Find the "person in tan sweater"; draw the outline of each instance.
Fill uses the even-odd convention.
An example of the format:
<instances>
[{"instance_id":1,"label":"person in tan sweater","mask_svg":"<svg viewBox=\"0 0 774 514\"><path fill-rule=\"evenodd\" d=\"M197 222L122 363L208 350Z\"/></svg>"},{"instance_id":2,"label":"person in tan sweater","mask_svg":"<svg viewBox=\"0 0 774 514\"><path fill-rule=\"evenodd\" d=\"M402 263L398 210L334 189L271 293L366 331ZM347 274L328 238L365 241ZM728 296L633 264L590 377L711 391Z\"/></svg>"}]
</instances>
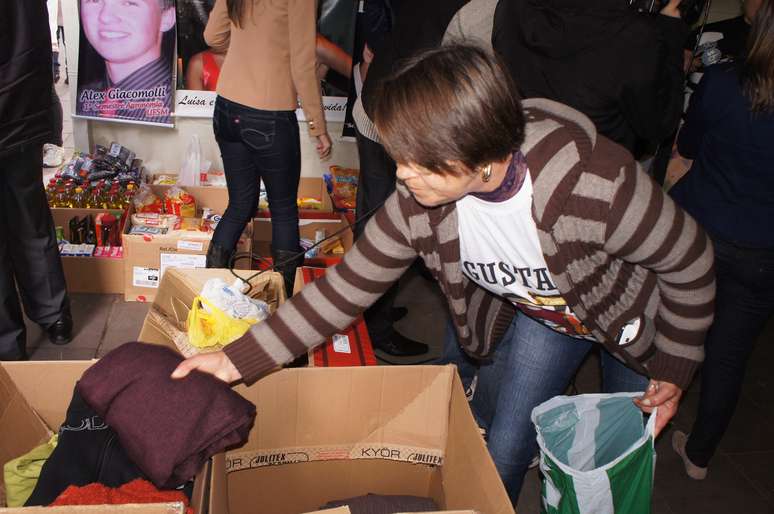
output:
<instances>
[{"instance_id":1,"label":"person in tan sweater","mask_svg":"<svg viewBox=\"0 0 774 514\"><path fill-rule=\"evenodd\" d=\"M229 205L215 232L207 257L207 267L226 267L230 264L238 238L255 212L258 202L260 179L265 183L272 220L272 256L275 263L287 261L300 250L296 199L301 167L299 130L295 112L299 98L308 124L309 134L317 140L317 152L322 159L331 152L331 141L326 129L319 84L315 75L316 0L217 0L211 12L204 36L207 44L216 51L227 51L218 82L213 127L223 160L229 194ZM291 285L299 260L288 262L279 269L285 277L286 286Z\"/></svg>"}]
</instances>

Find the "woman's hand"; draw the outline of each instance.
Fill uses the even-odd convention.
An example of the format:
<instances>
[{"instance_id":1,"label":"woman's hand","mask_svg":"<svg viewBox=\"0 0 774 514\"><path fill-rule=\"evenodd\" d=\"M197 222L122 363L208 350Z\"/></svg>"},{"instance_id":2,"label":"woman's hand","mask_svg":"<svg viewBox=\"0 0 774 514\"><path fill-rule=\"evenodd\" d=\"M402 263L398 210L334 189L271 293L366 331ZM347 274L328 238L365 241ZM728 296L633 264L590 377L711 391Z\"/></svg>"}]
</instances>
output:
<instances>
[{"instance_id":1,"label":"woman's hand","mask_svg":"<svg viewBox=\"0 0 774 514\"><path fill-rule=\"evenodd\" d=\"M642 398L635 398L634 403L644 412L651 413L654 407L658 407L655 428L655 436L658 436L661 431L677 412L679 404L683 391L676 385L665 381L651 380L645 394Z\"/></svg>"},{"instance_id":2,"label":"woman's hand","mask_svg":"<svg viewBox=\"0 0 774 514\"><path fill-rule=\"evenodd\" d=\"M327 159L331 155L332 143L330 137L327 133L325 133L318 136L316 136L317 142L316 148L320 159L323 160Z\"/></svg>"},{"instance_id":3,"label":"woman's hand","mask_svg":"<svg viewBox=\"0 0 774 514\"><path fill-rule=\"evenodd\" d=\"M242 378L240 373L228 357L223 351L210 353L200 354L189 358L180 363L170 376L174 379L180 379L186 377L191 371L196 370L214 375L217 378L228 383L232 383Z\"/></svg>"}]
</instances>

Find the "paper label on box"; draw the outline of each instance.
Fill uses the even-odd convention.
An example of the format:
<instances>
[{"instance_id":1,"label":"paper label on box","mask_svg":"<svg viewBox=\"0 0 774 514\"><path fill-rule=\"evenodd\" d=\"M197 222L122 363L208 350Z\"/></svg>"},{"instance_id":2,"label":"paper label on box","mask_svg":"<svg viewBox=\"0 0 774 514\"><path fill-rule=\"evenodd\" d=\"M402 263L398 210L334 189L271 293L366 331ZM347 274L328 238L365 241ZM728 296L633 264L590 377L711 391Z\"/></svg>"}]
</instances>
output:
<instances>
[{"instance_id":1,"label":"paper label on box","mask_svg":"<svg viewBox=\"0 0 774 514\"><path fill-rule=\"evenodd\" d=\"M203 251L203 242L194 242L181 240L177 242L177 246L178 250L201 251Z\"/></svg>"},{"instance_id":2,"label":"paper label on box","mask_svg":"<svg viewBox=\"0 0 774 514\"><path fill-rule=\"evenodd\" d=\"M348 335L334 334L332 338L334 352L338 353L342 353L351 354L351 348Z\"/></svg>"},{"instance_id":3,"label":"paper label on box","mask_svg":"<svg viewBox=\"0 0 774 514\"><path fill-rule=\"evenodd\" d=\"M133 269L133 276L132 285L135 287L158 288L160 280L160 275L159 270L160 269L134 266Z\"/></svg>"},{"instance_id":4,"label":"paper label on box","mask_svg":"<svg viewBox=\"0 0 774 514\"><path fill-rule=\"evenodd\" d=\"M206 268L206 255L178 254L160 253L160 277L163 277L166 269L171 267L187 269L202 268Z\"/></svg>"}]
</instances>

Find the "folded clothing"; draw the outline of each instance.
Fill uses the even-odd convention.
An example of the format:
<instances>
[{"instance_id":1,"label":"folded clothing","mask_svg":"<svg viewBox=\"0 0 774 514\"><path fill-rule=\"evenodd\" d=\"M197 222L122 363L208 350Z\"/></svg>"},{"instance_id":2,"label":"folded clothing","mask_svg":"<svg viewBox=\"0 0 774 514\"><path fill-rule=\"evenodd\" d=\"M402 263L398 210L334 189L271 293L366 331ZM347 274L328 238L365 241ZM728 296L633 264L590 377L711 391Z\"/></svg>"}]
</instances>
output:
<instances>
[{"instance_id":1,"label":"folded clothing","mask_svg":"<svg viewBox=\"0 0 774 514\"><path fill-rule=\"evenodd\" d=\"M6 489L6 501L0 504L9 507L21 507L28 500L38 481L43 466L56 447L58 436L54 435L45 443L34 448L25 454L4 464L4 481Z\"/></svg>"},{"instance_id":2,"label":"folded clothing","mask_svg":"<svg viewBox=\"0 0 774 514\"><path fill-rule=\"evenodd\" d=\"M70 485L82 486L96 481L112 487L116 487L143 475L127 455L119 442L116 434L84 400L78 392L76 387L67 410L65 421L60 428L56 447L42 466L39 478L24 506L47 506Z\"/></svg>"},{"instance_id":3,"label":"folded clothing","mask_svg":"<svg viewBox=\"0 0 774 514\"><path fill-rule=\"evenodd\" d=\"M322 506L321 509L326 509L345 506L349 507L351 514L393 514L411 512L431 512L439 510L438 507L432 499L414 496L396 495L385 495L367 494L367 495L341 500L332 501Z\"/></svg>"},{"instance_id":4,"label":"folded clothing","mask_svg":"<svg viewBox=\"0 0 774 514\"><path fill-rule=\"evenodd\" d=\"M188 505L188 498L180 491L160 491L149 482L141 479L136 479L117 488L111 488L99 483L94 483L80 487L70 485L50 506L121 504L134 504L157 503L182 502L186 508L186 514L194 514L194 510Z\"/></svg>"},{"instance_id":5,"label":"folded clothing","mask_svg":"<svg viewBox=\"0 0 774 514\"><path fill-rule=\"evenodd\" d=\"M175 488L192 478L210 457L224 450L240 446L246 442L256 414L255 406L232 390L229 385L209 374L195 371L183 379L174 380L169 377L183 358L168 348L157 345L138 343L126 343L107 354L85 372L76 386L83 397L116 432L121 443L127 454L154 485L163 489Z\"/></svg>"}]
</instances>

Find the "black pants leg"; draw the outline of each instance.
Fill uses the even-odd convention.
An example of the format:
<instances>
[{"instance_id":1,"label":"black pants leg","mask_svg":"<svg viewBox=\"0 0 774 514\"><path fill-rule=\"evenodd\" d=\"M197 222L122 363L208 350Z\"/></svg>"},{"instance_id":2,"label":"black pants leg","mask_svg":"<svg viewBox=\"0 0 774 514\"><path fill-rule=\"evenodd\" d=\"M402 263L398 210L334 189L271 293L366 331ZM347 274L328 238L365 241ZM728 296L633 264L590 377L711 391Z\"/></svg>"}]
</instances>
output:
<instances>
[{"instance_id":1,"label":"black pants leg","mask_svg":"<svg viewBox=\"0 0 774 514\"><path fill-rule=\"evenodd\" d=\"M396 173L396 165L381 145L372 141L356 131L356 137L360 163L360 172L356 202L356 214L358 218L381 205L395 189ZM364 317L371 339L375 342L386 339L392 334L392 311L397 292L397 283L387 290L380 299L364 312ZM363 232L369 215L366 219L359 222L355 227L355 238L359 237Z\"/></svg>"},{"instance_id":2,"label":"black pants leg","mask_svg":"<svg viewBox=\"0 0 774 514\"><path fill-rule=\"evenodd\" d=\"M45 328L57 321L68 303L65 280L55 235L54 225L44 192L41 175L41 145L36 145L0 160L0 246L0 359L16 359L24 357L24 326L16 290L20 293L27 317Z\"/></svg>"},{"instance_id":3,"label":"black pants leg","mask_svg":"<svg viewBox=\"0 0 774 514\"><path fill-rule=\"evenodd\" d=\"M698 466L706 467L717 448L731 420L739 398L744 378L746 365L755 343L767 321L774 311L774 250L757 250L743 249L722 241L714 241L717 284L715 317L705 342L706 357L702 368L700 402L697 416L686 447L686 452L691 461Z\"/></svg>"}]
</instances>

